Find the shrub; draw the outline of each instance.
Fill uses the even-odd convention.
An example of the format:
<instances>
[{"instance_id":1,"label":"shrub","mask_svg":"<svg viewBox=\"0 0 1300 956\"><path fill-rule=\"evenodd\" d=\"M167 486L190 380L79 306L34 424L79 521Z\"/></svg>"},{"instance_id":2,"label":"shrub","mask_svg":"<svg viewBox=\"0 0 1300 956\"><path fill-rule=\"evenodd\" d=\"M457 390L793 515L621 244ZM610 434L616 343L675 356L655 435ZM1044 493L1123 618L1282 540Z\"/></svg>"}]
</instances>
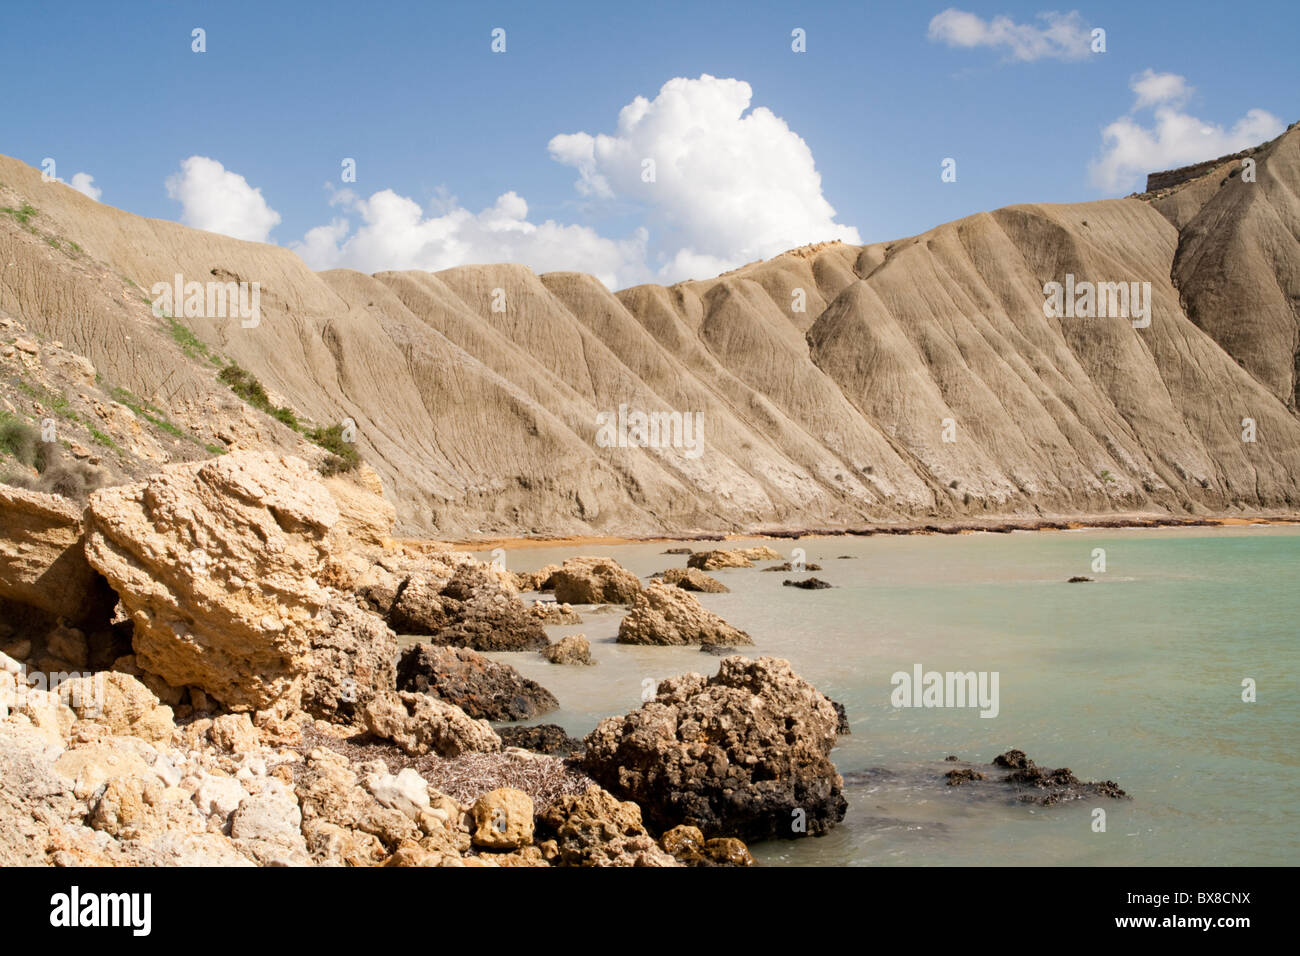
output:
<instances>
[{"instance_id":1,"label":"shrub","mask_svg":"<svg viewBox=\"0 0 1300 956\"><path fill-rule=\"evenodd\" d=\"M10 455L23 464L32 467L36 466L41 447L39 434L32 426L10 415L0 416L0 450Z\"/></svg>"},{"instance_id":2,"label":"shrub","mask_svg":"<svg viewBox=\"0 0 1300 956\"><path fill-rule=\"evenodd\" d=\"M354 444L344 439L342 425L335 424L327 427L310 429L306 436L331 454L319 464L318 469L325 477L354 470L360 463L360 456Z\"/></svg>"}]
</instances>

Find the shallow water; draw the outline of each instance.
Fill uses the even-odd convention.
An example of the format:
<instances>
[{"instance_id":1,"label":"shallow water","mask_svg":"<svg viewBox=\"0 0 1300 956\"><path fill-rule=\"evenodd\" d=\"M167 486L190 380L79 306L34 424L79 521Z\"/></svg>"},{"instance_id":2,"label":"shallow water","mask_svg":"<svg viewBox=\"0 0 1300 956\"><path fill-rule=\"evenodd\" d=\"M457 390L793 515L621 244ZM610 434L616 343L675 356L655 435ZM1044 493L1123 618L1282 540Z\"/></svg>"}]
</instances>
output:
<instances>
[{"instance_id":1,"label":"shallow water","mask_svg":"<svg viewBox=\"0 0 1300 956\"><path fill-rule=\"evenodd\" d=\"M781 586L789 574L737 568L714 572L733 592L698 595L704 605L752 635L757 645L742 652L788 658L798 673L847 707L853 734L842 738L831 757L847 779L848 815L829 836L755 845L754 855L767 864L1295 865L1300 862L1300 650L1295 636L1300 615L1300 531L1285 526L810 539L766 543L786 555L800 546L832 590L809 591ZM495 654L556 693L562 709L540 717L582 737L603 717L639 707L643 682L687 671L714 673L719 660L694 649L621 646L614 642L620 614L583 609L583 625L549 629L552 639L579 631L589 636L596 667L551 666L534 653ZM1133 800L1085 800L1046 808L996 801L973 801L964 789L918 783L914 771L950 754L981 763L1014 746L1048 766L1069 766L1080 779L1115 780ZM998 671L1000 712L990 720L973 708L895 709L890 676L920 663L927 671ZM670 544L513 549L505 559L513 570L530 570L579 553L609 555L640 576L685 563L685 557L661 554ZM1257 681L1258 702L1242 703L1242 678ZM1107 810L1106 832L1092 832L1092 807ZM854 773L884 767L902 776L855 778ZM1106 573L1092 571L1094 548L1106 549ZM1095 583L1065 584L1080 573Z\"/></svg>"}]
</instances>

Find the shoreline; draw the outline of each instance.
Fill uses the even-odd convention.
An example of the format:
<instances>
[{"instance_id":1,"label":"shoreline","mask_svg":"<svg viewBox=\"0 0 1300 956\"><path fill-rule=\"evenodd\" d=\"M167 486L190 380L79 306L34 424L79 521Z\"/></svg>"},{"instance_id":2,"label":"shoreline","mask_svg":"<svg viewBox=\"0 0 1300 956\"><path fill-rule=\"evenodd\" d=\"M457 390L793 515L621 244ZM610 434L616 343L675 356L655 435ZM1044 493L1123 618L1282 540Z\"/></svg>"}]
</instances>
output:
<instances>
[{"instance_id":1,"label":"shoreline","mask_svg":"<svg viewBox=\"0 0 1300 956\"><path fill-rule=\"evenodd\" d=\"M940 522L935 521L869 525L840 529L776 529L720 533L685 533L677 535L622 536L618 535L494 536L455 539L403 538L395 539L405 544L437 542L455 549L479 551L497 548L521 549L587 545L600 546L686 542L719 542L760 539L774 540L825 539L840 537L868 537L880 535L952 535L961 534L1203 527L1226 527L1300 525L1300 514L1289 513L1276 515L1185 517L1135 514L1127 515L1021 519L995 518Z\"/></svg>"}]
</instances>

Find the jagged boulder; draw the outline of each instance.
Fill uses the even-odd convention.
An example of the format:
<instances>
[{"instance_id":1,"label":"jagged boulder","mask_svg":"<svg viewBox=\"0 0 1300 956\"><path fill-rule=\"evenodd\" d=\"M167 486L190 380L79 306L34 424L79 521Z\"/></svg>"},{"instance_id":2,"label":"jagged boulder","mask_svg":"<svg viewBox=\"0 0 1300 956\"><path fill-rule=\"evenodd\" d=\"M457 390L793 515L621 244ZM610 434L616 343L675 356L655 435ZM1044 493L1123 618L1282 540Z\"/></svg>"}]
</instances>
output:
<instances>
[{"instance_id":1,"label":"jagged boulder","mask_svg":"<svg viewBox=\"0 0 1300 956\"><path fill-rule=\"evenodd\" d=\"M280 704L295 708L305 699L322 716L333 717L328 708L346 702L349 714L391 683L392 634L339 593L317 581L330 573L340 545L338 508L316 472L300 459L252 451L233 453L207 461L169 466L142 482L94 492L87 509L86 555L91 565L109 580L132 624L136 665L175 687L193 686L231 710L261 710Z\"/></svg>"},{"instance_id":2,"label":"jagged boulder","mask_svg":"<svg viewBox=\"0 0 1300 956\"><path fill-rule=\"evenodd\" d=\"M554 571L544 583L553 588L556 601L560 603L579 604L629 604L642 588L638 578L609 558L584 556L567 559L560 568Z\"/></svg>"},{"instance_id":3,"label":"jagged boulder","mask_svg":"<svg viewBox=\"0 0 1300 956\"><path fill-rule=\"evenodd\" d=\"M559 707L553 694L537 683L524 677L513 667L488 659L471 649L419 643L407 649L397 665L397 686L399 690L430 694L459 707L472 718L482 718L492 721L509 721L529 719Z\"/></svg>"},{"instance_id":4,"label":"jagged boulder","mask_svg":"<svg viewBox=\"0 0 1300 956\"><path fill-rule=\"evenodd\" d=\"M656 697L628 715L604 719L586 739L582 767L591 777L617 795L638 802L651 825L665 831L680 824L698 827L706 837L736 837L748 841L823 833L842 818L848 805L842 793L843 781L828 757L837 737L838 716L831 702L792 670L787 661L766 657L754 661L736 656L723 659L715 677L689 674L660 682Z\"/></svg>"},{"instance_id":5,"label":"jagged boulder","mask_svg":"<svg viewBox=\"0 0 1300 956\"><path fill-rule=\"evenodd\" d=\"M83 544L82 511L66 498L23 489L0 483L0 597L33 607L77 625L107 623L116 598L108 584L87 562Z\"/></svg>"},{"instance_id":6,"label":"jagged boulder","mask_svg":"<svg viewBox=\"0 0 1300 956\"><path fill-rule=\"evenodd\" d=\"M745 645L754 643L749 635L727 623L721 618L701 606L695 597L677 587L653 580L650 586L637 594L632 608L620 623L617 642L627 644L680 645L697 644L728 645Z\"/></svg>"}]
</instances>

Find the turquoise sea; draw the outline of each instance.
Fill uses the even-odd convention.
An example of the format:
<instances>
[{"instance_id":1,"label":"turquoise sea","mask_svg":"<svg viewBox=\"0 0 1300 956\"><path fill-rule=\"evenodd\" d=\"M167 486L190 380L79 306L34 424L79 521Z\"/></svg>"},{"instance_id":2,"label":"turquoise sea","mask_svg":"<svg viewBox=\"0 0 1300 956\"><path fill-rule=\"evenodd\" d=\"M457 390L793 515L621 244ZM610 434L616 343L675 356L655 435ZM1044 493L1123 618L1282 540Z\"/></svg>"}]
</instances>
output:
<instances>
[{"instance_id":1,"label":"turquoise sea","mask_svg":"<svg viewBox=\"0 0 1300 956\"><path fill-rule=\"evenodd\" d=\"M692 545L734 547L766 543L788 557L797 546L835 588L813 592L781 586L788 574L735 568L714 573L732 593L698 595L706 606L756 639L748 654L787 657L797 672L847 708L853 733L841 738L832 758L845 778L850 811L830 836L761 844L751 848L762 863L786 865L1234 865L1296 865L1300 858L1300 531L1288 526L1249 527L822 538ZM603 717L639 707L643 681L690 671L713 673L719 660L694 648L625 647L614 643L620 612L583 608L583 625L550 629L552 639L577 631L589 636L597 667L552 666L533 653L494 654L556 693L562 708L539 719L582 737ZM949 754L984 763L1013 746L1047 767L1069 766L1081 780L1114 780L1132 796L1132 801L1085 800L1044 808L997 799L973 800L967 790L936 784L936 763ZM999 714L990 720L973 708L895 709L890 676L918 664L926 670L999 672ZM520 548L506 552L509 568L527 571L579 553L609 555L640 576L685 563L685 557L662 554L670 542L636 545ZM1093 832L1093 806L1107 810L1106 832ZM1256 684L1256 702L1242 702L1244 678ZM1093 571L1096 548L1105 550L1106 571ZM1073 574L1093 577L1093 583L1066 584Z\"/></svg>"}]
</instances>

